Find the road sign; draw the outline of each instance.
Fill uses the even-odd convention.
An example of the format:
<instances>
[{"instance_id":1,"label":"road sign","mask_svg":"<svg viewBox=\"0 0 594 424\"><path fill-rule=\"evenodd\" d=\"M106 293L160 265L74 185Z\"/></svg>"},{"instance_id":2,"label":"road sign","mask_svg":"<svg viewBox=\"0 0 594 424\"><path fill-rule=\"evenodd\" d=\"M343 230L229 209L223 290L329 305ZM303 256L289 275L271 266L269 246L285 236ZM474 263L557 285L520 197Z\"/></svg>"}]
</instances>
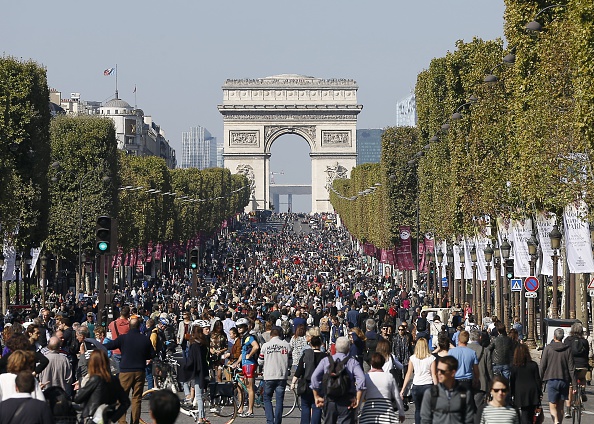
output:
<instances>
[{"instance_id":1,"label":"road sign","mask_svg":"<svg viewBox=\"0 0 594 424\"><path fill-rule=\"evenodd\" d=\"M594 290L594 278L593 276L589 283L587 288L591 290Z\"/></svg>"},{"instance_id":2,"label":"road sign","mask_svg":"<svg viewBox=\"0 0 594 424\"><path fill-rule=\"evenodd\" d=\"M524 281L524 286L527 292L534 292L538 290L539 286L539 281L536 277L532 276L528 276Z\"/></svg>"},{"instance_id":3,"label":"road sign","mask_svg":"<svg viewBox=\"0 0 594 424\"><path fill-rule=\"evenodd\" d=\"M511 282L511 291L516 292L521 292L522 290L522 280L520 279L512 279Z\"/></svg>"},{"instance_id":4,"label":"road sign","mask_svg":"<svg viewBox=\"0 0 594 424\"><path fill-rule=\"evenodd\" d=\"M537 296L537 292L531 291L526 291L525 293L525 297L528 298L536 298Z\"/></svg>"},{"instance_id":5,"label":"road sign","mask_svg":"<svg viewBox=\"0 0 594 424\"><path fill-rule=\"evenodd\" d=\"M442 277L442 287L448 287L448 282L447 277Z\"/></svg>"}]
</instances>

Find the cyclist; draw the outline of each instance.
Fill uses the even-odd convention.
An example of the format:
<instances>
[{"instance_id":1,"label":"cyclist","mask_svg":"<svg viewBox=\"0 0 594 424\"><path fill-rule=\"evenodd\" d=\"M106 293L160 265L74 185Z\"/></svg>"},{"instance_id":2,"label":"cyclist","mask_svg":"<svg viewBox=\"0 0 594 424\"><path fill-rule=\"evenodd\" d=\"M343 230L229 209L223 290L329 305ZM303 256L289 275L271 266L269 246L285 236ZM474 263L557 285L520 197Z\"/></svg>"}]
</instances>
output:
<instances>
[{"instance_id":1,"label":"cyclist","mask_svg":"<svg viewBox=\"0 0 594 424\"><path fill-rule=\"evenodd\" d=\"M589 347L589 343L584 337L584 332L582 324L576 321L571 327L570 334L563 342L566 346L569 346L573 357L575 368L575 377L579 384L584 385L586 373L588 369ZM570 392L567 400L565 404L565 417L569 419L571 410L570 406L573 399L573 393L576 388L574 387ZM585 393L582 396L582 402L587 400Z\"/></svg>"},{"instance_id":2,"label":"cyclist","mask_svg":"<svg viewBox=\"0 0 594 424\"><path fill-rule=\"evenodd\" d=\"M255 396L255 387L254 383L258 357L259 353L259 346L255 337L249 333L249 321L245 318L241 318L237 320L236 325L239 331L242 342L242 354L240 359L233 364L234 367L238 367L241 363L245 380L245 384L248 390L248 410L242 413L240 416L245 418L254 416L253 411Z\"/></svg>"}]
</instances>

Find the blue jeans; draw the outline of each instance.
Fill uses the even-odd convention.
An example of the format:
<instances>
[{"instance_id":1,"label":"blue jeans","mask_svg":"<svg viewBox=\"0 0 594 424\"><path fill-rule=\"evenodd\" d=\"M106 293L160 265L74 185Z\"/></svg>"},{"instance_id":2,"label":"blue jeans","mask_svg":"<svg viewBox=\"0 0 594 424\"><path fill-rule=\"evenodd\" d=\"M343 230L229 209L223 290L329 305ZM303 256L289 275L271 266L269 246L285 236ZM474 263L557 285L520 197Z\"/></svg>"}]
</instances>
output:
<instances>
[{"instance_id":1,"label":"blue jeans","mask_svg":"<svg viewBox=\"0 0 594 424\"><path fill-rule=\"evenodd\" d=\"M152 364L150 364L145 367L145 371L147 384L147 390L153 389L154 387L154 380L152 372Z\"/></svg>"},{"instance_id":2,"label":"blue jeans","mask_svg":"<svg viewBox=\"0 0 594 424\"><path fill-rule=\"evenodd\" d=\"M285 390L287 382L285 378L280 380L267 380L265 381L263 397L264 399L264 405L267 424L282 424L283 405ZM273 393L275 394L276 404L276 410L273 411L272 398Z\"/></svg>"},{"instance_id":3,"label":"blue jeans","mask_svg":"<svg viewBox=\"0 0 594 424\"><path fill-rule=\"evenodd\" d=\"M316 406L312 390L307 390L307 392L301 396L301 419L300 424L321 424L321 416L322 410Z\"/></svg>"},{"instance_id":4,"label":"blue jeans","mask_svg":"<svg viewBox=\"0 0 594 424\"><path fill-rule=\"evenodd\" d=\"M415 406L415 424L420 424L421 420L420 411L424 393L433 385L430 384L428 385L421 385L412 387L412 396Z\"/></svg>"},{"instance_id":5,"label":"blue jeans","mask_svg":"<svg viewBox=\"0 0 594 424\"><path fill-rule=\"evenodd\" d=\"M510 367L507 365L493 365L493 371L494 375L501 375L507 379L509 382L510 376Z\"/></svg>"}]
</instances>

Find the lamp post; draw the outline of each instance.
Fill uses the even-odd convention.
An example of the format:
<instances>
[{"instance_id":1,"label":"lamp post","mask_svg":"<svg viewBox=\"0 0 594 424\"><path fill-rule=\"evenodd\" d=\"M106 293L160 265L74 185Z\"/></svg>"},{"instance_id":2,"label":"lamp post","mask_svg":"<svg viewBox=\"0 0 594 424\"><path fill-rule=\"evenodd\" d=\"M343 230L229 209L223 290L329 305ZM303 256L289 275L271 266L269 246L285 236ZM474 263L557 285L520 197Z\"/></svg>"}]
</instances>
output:
<instances>
[{"instance_id":1,"label":"lamp post","mask_svg":"<svg viewBox=\"0 0 594 424\"><path fill-rule=\"evenodd\" d=\"M504 316L503 322L507 330L511 327L510 322L510 284L511 284L510 280L507 276L507 271L506 273L505 282L503 285L503 312ZM501 245L501 254L503 261L504 266L509 259L511 248L511 246L506 237Z\"/></svg>"},{"instance_id":2,"label":"lamp post","mask_svg":"<svg viewBox=\"0 0 594 424\"><path fill-rule=\"evenodd\" d=\"M501 252L499 247L495 245L495 248L493 252L494 256L495 276L495 309L495 313L497 317L501 319L503 315L502 314L501 289Z\"/></svg>"},{"instance_id":3,"label":"lamp post","mask_svg":"<svg viewBox=\"0 0 594 424\"><path fill-rule=\"evenodd\" d=\"M439 267L438 271L437 292L438 303L438 307L441 307L442 297L442 266L444 254L441 248L440 246L440 248L437 254L436 254L438 262Z\"/></svg>"},{"instance_id":4,"label":"lamp post","mask_svg":"<svg viewBox=\"0 0 594 424\"><path fill-rule=\"evenodd\" d=\"M29 300L30 296L30 273L32 261L32 257L29 252L24 256L24 273L22 277L23 285L23 304L27 304Z\"/></svg>"},{"instance_id":5,"label":"lamp post","mask_svg":"<svg viewBox=\"0 0 594 424\"><path fill-rule=\"evenodd\" d=\"M19 284L19 275L21 264L21 256L18 252L15 257L15 284L16 292L15 303L16 305L20 304L20 300L19 291L20 293Z\"/></svg>"},{"instance_id":6,"label":"lamp post","mask_svg":"<svg viewBox=\"0 0 594 424\"><path fill-rule=\"evenodd\" d=\"M8 291L7 282L3 280L3 276L4 268L5 257L1 251L0 254L0 278L2 290L2 311L3 315L6 315L8 302L7 303L7 298L9 294Z\"/></svg>"},{"instance_id":7,"label":"lamp post","mask_svg":"<svg viewBox=\"0 0 594 424\"><path fill-rule=\"evenodd\" d=\"M558 255L560 247L562 235L559 230L557 225L555 224L552 230L549 234L551 245L553 252L552 260L553 262L553 276L552 299L551 312L553 320L558 318L558 301L557 297L558 287L558 265L559 255Z\"/></svg>"},{"instance_id":8,"label":"lamp post","mask_svg":"<svg viewBox=\"0 0 594 424\"><path fill-rule=\"evenodd\" d=\"M485 310L490 317L492 312L491 307L491 263L493 256L494 252L489 242L488 243L484 250L484 255L486 263L486 278L487 276L486 285L486 289Z\"/></svg>"},{"instance_id":9,"label":"lamp post","mask_svg":"<svg viewBox=\"0 0 594 424\"><path fill-rule=\"evenodd\" d=\"M472 287L473 309L473 313L475 316L475 321L479 326L482 321L481 312L481 291L478 287L479 284L477 280L477 254L476 247L473 243L473 245L470 252L472 264L472 270L473 274L472 279Z\"/></svg>"},{"instance_id":10,"label":"lamp post","mask_svg":"<svg viewBox=\"0 0 594 424\"><path fill-rule=\"evenodd\" d=\"M447 266L446 270L448 275L448 286L447 290L448 302L451 307L454 302L454 291L455 293L454 286L455 286L454 279L454 257L452 245L447 245L446 257L447 261Z\"/></svg>"},{"instance_id":11,"label":"lamp post","mask_svg":"<svg viewBox=\"0 0 594 424\"><path fill-rule=\"evenodd\" d=\"M528 298L528 319L527 338L526 343L529 349L533 349L536 348L535 335L535 325L536 321L535 319L534 298ZM527 241L528 246L528 250L530 257L530 273L533 277L536 273L536 259L538 243L533 230L531 237Z\"/></svg>"},{"instance_id":12,"label":"lamp post","mask_svg":"<svg viewBox=\"0 0 594 424\"><path fill-rule=\"evenodd\" d=\"M41 281L42 303L42 307L45 308L46 304L46 288L47 268L48 256L45 254L40 258L41 268Z\"/></svg>"},{"instance_id":13,"label":"lamp post","mask_svg":"<svg viewBox=\"0 0 594 424\"><path fill-rule=\"evenodd\" d=\"M466 284L464 276L465 264L465 253L464 248L462 245L459 252L460 266L461 270L460 289L460 303L464 311L464 304L466 300Z\"/></svg>"}]
</instances>

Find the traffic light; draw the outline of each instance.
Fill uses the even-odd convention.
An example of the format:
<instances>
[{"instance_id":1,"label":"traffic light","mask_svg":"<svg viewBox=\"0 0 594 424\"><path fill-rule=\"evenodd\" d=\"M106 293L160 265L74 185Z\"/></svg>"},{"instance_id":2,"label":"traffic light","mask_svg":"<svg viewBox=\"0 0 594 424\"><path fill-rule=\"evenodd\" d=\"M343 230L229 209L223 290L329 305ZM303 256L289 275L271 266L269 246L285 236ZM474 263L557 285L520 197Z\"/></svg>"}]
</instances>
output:
<instances>
[{"instance_id":1,"label":"traffic light","mask_svg":"<svg viewBox=\"0 0 594 424\"><path fill-rule=\"evenodd\" d=\"M233 270L233 259L231 258L227 258L226 260L226 264L228 272L232 272Z\"/></svg>"},{"instance_id":2,"label":"traffic light","mask_svg":"<svg viewBox=\"0 0 594 424\"><path fill-rule=\"evenodd\" d=\"M235 269L238 270L240 269L241 263L241 259L239 258L235 258L234 263L235 261Z\"/></svg>"},{"instance_id":3,"label":"traffic light","mask_svg":"<svg viewBox=\"0 0 594 424\"><path fill-rule=\"evenodd\" d=\"M100 325L105 328L107 328L108 322L108 312L107 308L104 308L100 313Z\"/></svg>"},{"instance_id":4,"label":"traffic light","mask_svg":"<svg viewBox=\"0 0 594 424\"><path fill-rule=\"evenodd\" d=\"M508 259L505 264L506 276L507 279L513 279L514 277L514 260L512 259Z\"/></svg>"},{"instance_id":5,"label":"traffic light","mask_svg":"<svg viewBox=\"0 0 594 424\"><path fill-rule=\"evenodd\" d=\"M108 216L98 216L96 223L96 242L95 246L98 253L103 254L110 252L111 232L111 218Z\"/></svg>"},{"instance_id":6,"label":"traffic light","mask_svg":"<svg viewBox=\"0 0 594 424\"><path fill-rule=\"evenodd\" d=\"M198 267L198 248L194 248L190 251L189 264L190 269L197 269Z\"/></svg>"}]
</instances>

